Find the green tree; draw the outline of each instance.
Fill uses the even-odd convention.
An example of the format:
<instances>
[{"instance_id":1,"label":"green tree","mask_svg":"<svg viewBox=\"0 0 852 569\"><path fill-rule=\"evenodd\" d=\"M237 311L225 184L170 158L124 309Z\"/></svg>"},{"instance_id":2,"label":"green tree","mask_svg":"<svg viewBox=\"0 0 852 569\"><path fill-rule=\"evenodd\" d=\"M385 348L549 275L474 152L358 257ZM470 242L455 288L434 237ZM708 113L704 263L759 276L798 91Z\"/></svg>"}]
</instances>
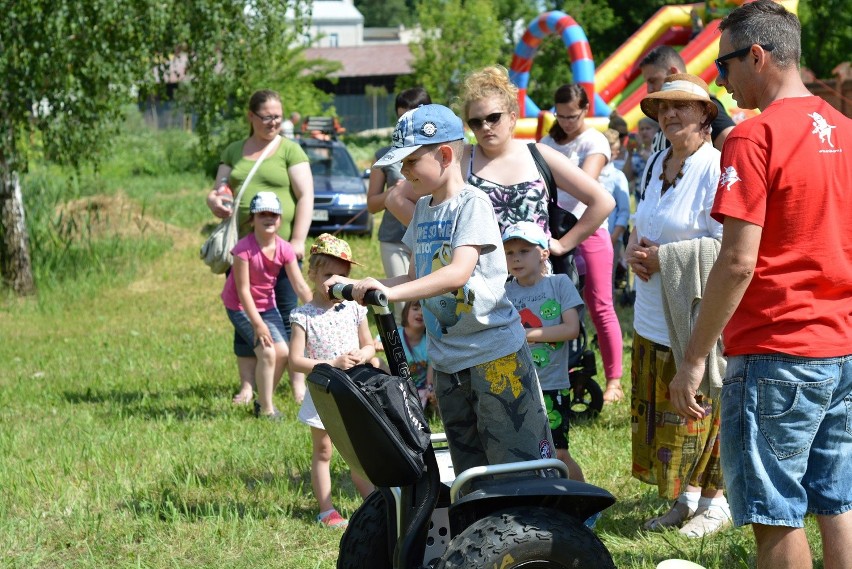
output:
<instances>
[{"instance_id":1,"label":"green tree","mask_svg":"<svg viewBox=\"0 0 852 569\"><path fill-rule=\"evenodd\" d=\"M802 63L813 71L817 77L826 78L830 77L835 66L844 61L849 61L852 50L852 14L845 0L800 0L798 14L802 23Z\"/></svg>"},{"instance_id":2,"label":"green tree","mask_svg":"<svg viewBox=\"0 0 852 569\"><path fill-rule=\"evenodd\" d=\"M497 63L507 65L509 60L499 57L506 41L503 30L496 18L492 3L487 0L439 0L420 2L417 6L418 20L424 32L421 41L411 46L414 57L412 63L413 75L403 78L401 88L420 84L427 89L434 102L448 104L458 95L461 82L466 74L472 70Z\"/></svg>"},{"instance_id":3,"label":"green tree","mask_svg":"<svg viewBox=\"0 0 852 569\"><path fill-rule=\"evenodd\" d=\"M364 27L395 27L401 25L409 26L413 19L412 9L407 5L406 0L356 0L354 4L364 17Z\"/></svg>"},{"instance_id":4,"label":"green tree","mask_svg":"<svg viewBox=\"0 0 852 569\"><path fill-rule=\"evenodd\" d=\"M244 100L263 70L275 69L283 77L293 51L290 47L301 35L305 0L255 0L248 3L225 0L194 0L164 4L155 0L27 0L1 0L4 25L0 27L0 73L5 79L0 93L0 275L16 294L30 294L34 289L20 176L27 168L31 141L40 139L47 158L77 167L106 153L123 106L135 100L137 91L152 92L158 77L163 78L172 56L179 52L187 54L186 74L191 80L181 99L195 113L203 147L209 146L211 132L235 100Z\"/></svg>"}]
</instances>

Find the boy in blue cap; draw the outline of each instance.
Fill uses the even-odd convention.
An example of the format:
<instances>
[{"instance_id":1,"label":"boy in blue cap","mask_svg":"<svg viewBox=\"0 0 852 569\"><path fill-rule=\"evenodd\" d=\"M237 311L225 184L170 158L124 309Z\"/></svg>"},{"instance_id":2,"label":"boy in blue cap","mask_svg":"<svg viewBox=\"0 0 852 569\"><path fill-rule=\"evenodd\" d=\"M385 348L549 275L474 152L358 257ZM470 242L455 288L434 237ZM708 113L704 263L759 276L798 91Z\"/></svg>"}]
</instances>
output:
<instances>
[{"instance_id":1,"label":"boy in blue cap","mask_svg":"<svg viewBox=\"0 0 852 569\"><path fill-rule=\"evenodd\" d=\"M401 116L393 135L393 147L377 162L376 167L402 161L402 173L420 197L413 218L402 240L414 255L408 275L378 281L372 278L357 281L335 276L324 284L329 287L337 282L355 283L354 297L361 302L366 291L380 288L392 302L421 300L429 341L429 354L435 371L434 384L456 474L475 466L553 457L553 444L537 376L520 317L504 292L507 268L500 232L489 196L464 182L459 164L464 142L463 122L447 107L432 104L414 109Z\"/></svg>"}]
</instances>

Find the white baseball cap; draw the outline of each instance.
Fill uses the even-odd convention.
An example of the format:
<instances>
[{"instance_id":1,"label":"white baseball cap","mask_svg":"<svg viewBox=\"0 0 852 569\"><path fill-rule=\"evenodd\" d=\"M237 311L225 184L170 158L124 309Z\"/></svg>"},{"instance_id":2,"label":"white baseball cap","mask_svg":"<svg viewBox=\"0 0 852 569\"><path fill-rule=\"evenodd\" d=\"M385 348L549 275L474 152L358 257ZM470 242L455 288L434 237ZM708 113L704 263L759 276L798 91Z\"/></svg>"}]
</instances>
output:
<instances>
[{"instance_id":1,"label":"white baseball cap","mask_svg":"<svg viewBox=\"0 0 852 569\"><path fill-rule=\"evenodd\" d=\"M280 201L275 193L266 191L267 192L260 192L253 197L251 201L249 210L251 214L263 212L270 212L280 215L282 214L282 210Z\"/></svg>"}]
</instances>

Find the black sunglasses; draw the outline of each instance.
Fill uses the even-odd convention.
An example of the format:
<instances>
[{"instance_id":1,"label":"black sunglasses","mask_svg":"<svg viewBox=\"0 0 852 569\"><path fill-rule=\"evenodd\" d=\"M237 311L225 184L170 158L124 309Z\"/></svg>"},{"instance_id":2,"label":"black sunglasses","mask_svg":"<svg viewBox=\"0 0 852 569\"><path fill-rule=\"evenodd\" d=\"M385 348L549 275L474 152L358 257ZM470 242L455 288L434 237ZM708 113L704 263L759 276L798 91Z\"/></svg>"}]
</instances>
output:
<instances>
[{"instance_id":1,"label":"black sunglasses","mask_svg":"<svg viewBox=\"0 0 852 569\"><path fill-rule=\"evenodd\" d=\"M467 125L473 130L478 130L482 128L486 125L493 126L497 125L500 121L502 116L506 112L496 112L490 114L483 118L471 118L467 120Z\"/></svg>"},{"instance_id":2,"label":"black sunglasses","mask_svg":"<svg viewBox=\"0 0 852 569\"><path fill-rule=\"evenodd\" d=\"M754 44L747 47L733 51L725 55L715 59L715 63L719 78L723 80L727 80L728 71L726 61L735 58L739 58L748 54ZM757 44L766 51L772 51L774 48L774 44Z\"/></svg>"}]
</instances>

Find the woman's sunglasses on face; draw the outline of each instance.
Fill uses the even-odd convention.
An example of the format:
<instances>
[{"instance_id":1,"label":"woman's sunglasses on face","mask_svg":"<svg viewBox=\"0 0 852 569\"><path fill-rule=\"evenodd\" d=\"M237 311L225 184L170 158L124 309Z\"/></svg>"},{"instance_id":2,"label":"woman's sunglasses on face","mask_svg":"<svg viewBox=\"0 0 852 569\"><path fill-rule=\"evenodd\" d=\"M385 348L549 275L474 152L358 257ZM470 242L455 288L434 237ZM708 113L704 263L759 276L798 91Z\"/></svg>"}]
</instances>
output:
<instances>
[{"instance_id":1,"label":"woman's sunglasses on face","mask_svg":"<svg viewBox=\"0 0 852 569\"><path fill-rule=\"evenodd\" d=\"M493 127L499 123L504 112L495 112L481 118L469 118L467 121L468 126L473 130L479 130L486 125Z\"/></svg>"},{"instance_id":2,"label":"woman's sunglasses on face","mask_svg":"<svg viewBox=\"0 0 852 569\"><path fill-rule=\"evenodd\" d=\"M748 54L754 44L747 47L733 51L714 60L717 70L719 79L726 80L728 75L727 61L734 58L740 58ZM757 44L766 51L772 51L774 48L774 44Z\"/></svg>"}]
</instances>

